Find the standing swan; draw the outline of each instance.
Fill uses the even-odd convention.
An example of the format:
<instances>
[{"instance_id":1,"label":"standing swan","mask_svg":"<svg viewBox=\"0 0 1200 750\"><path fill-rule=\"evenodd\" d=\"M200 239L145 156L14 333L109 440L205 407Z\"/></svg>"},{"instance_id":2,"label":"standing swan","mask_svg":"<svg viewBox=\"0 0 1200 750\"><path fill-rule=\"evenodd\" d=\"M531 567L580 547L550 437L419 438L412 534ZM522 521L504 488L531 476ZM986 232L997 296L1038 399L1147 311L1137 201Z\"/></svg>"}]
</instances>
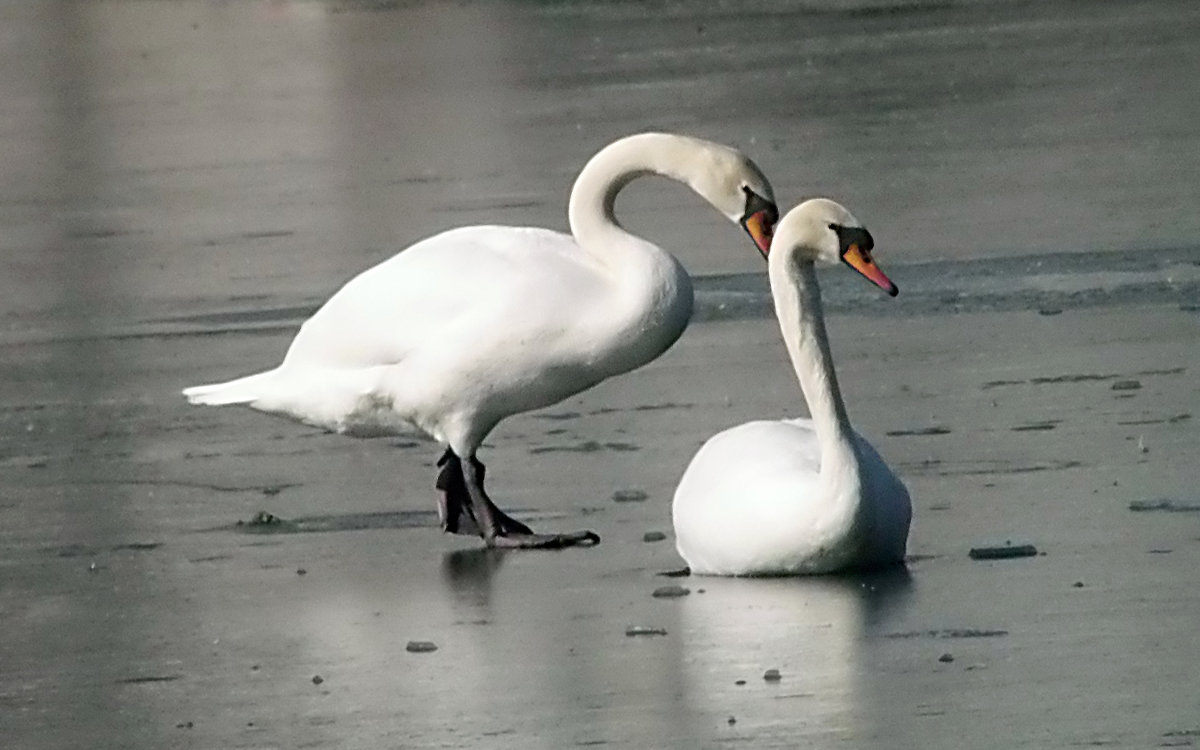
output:
<instances>
[{"instance_id":1,"label":"standing swan","mask_svg":"<svg viewBox=\"0 0 1200 750\"><path fill-rule=\"evenodd\" d=\"M780 328L812 418L778 421L753 421L719 433L704 444L688 466L675 493L672 510L677 549L693 573L713 575L775 575L814 574L895 564L903 561L911 516L911 503L907 490L870 444L851 428L836 378L828 344L814 264L844 262L894 296L899 291L871 260L872 237L844 207L826 199L813 199L791 210L778 224L769 257L769 278Z\"/></svg>"},{"instance_id":2,"label":"standing swan","mask_svg":"<svg viewBox=\"0 0 1200 750\"><path fill-rule=\"evenodd\" d=\"M684 183L749 233L761 252L767 255L777 214L770 185L756 165L740 152L722 145L679 135L647 133L619 139L590 158L576 180L569 200L570 235L541 228L476 226L453 229L418 242L349 281L303 324L278 368L224 383L187 388L182 392L192 404L241 404L348 435L373 436L421 431L448 446L438 463L439 515L444 532L481 536L488 547L553 548L599 542L595 533L537 534L496 507L484 490L484 467L475 454L482 441L504 417L548 406L658 357L681 335L691 317L693 297L689 276L672 255L622 229L612 214L617 193L636 177L656 173Z\"/></svg>"}]
</instances>

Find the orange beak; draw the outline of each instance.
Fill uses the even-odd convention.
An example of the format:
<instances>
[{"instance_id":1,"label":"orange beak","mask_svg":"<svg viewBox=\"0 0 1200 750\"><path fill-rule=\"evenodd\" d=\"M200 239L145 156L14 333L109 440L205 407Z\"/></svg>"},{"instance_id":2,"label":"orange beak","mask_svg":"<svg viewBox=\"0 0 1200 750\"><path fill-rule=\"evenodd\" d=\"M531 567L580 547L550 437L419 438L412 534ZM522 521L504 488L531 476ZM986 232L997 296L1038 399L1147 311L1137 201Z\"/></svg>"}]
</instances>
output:
<instances>
[{"instance_id":1,"label":"orange beak","mask_svg":"<svg viewBox=\"0 0 1200 750\"><path fill-rule=\"evenodd\" d=\"M742 224L764 257L768 257L773 234L773 224L770 217L770 211L763 209L748 216Z\"/></svg>"},{"instance_id":2,"label":"orange beak","mask_svg":"<svg viewBox=\"0 0 1200 750\"><path fill-rule=\"evenodd\" d=\"M851 244L843 254L842 258L848 265L881 288L891 296L897 296L898 288L878 267L871 258L868 252L864 251L858 244Z\"/></svg>"}]
</instances>

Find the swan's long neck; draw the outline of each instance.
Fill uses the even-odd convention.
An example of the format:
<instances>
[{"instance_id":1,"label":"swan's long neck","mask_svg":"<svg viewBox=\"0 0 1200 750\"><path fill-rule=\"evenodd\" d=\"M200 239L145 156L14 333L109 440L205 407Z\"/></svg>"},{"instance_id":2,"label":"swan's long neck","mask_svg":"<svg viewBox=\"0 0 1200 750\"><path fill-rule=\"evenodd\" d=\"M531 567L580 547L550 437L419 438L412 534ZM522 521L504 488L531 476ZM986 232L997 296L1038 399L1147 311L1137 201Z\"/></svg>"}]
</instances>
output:
<instances>
[{"instance_id":1,"label":"swan's long neck","mask_svg":"<svg viewBox=\"0 0 1200 750\"><path fill-rule=\"evenodd\" d=\"M690 161L679 156L680 149L688 144L689 139L666 134L644 133L619 140L607 146L590 159L576 179L571 193L568 210L570 227L580 247L597 259L602 266L612 269L622 269L631 258L624 257L632 250L639 250L650 244L636 239L619 225L614 214L615 197L629 182L641 176L658 174L690 184L689 176L683 171Z\"/></svg>"},{"instance_id":2,"label":"swan's long neck","mask_svg":"<svg viewBox=\"0 0 1200 750\"><path fill-rule=\"evenodd\" d=\"M681 334L690 318L694 299L689 275L670 254L649 242L631 234L618 224L613 213L616 196L627 183L643 175L657 174L683 182L695 190L697 163L698 142L679 136L651 133L626 137L607 146L589 160L574 183L569 204L569 222L577 244L611 282L612 300L607 306L604 343L606 363L613 372L622 372L645 363L665 351Z\"/></svg>"},{"instance_id":3,"label":"swan's long neck","mask_svg":"<svg viewBox=\"0 0 1200 750\"><path fill-rule=\"evenodd\" d=\"M847 483L858 482L858 463L853 436L834 369L824 322L820 292L813 263L786 263L782 269L772 266L770 280L778 318L788 351L810 411L820 446L822 484L828 488L850 489Z\"/></svg>"}]
</instances>

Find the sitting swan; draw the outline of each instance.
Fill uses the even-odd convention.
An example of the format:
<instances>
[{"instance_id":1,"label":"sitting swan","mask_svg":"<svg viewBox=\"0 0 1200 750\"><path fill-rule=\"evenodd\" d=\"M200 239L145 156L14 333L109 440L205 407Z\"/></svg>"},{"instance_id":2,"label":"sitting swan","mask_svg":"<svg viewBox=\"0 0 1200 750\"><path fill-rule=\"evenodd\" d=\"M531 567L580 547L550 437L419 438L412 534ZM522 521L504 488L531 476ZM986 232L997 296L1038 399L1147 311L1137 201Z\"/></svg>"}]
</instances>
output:
<instances>
[{"instance_id":1,"label":"sitting swan","mask_svg":"<svg viewBox=\"0 0 1200 750\"><path fill-rule=\"evenodd\" d=\"M769 278L780 328L812 418L778 421L753 421L724 431L707 440L689 464L675 493L672 510L677 549L693 573L712 575L782 575L827 573L850 569L876 567L903 562L911 516L911 503L907 490L870 444L851 428L837 383L826 334L814 263L844 262L894 296L899 291L871 260L872 237L844 207L826 199L813 199L791 210L778 224L769 257Z\"/></svg>"},{"instance_id":2,"label":"sitting swan","mask_svg":"<svg viewBox=\"0 0 1200 750\"><path fill-rule=\"evenodd\" d=\"M186 388L183 395L193 404L241 404L342 433L361 436L424 432L448 447L439 462L439 514L444 532L481 536L488 547L558 547L599 542L595 533L537 534L496 507L484 490L484 467L475 454L482 441L504 417L548 406L657 358L679 337L692 316L693 292L688 274L671 254L623 229L613 216L615 196L631 179L656 173L684 183L749 233L763 255L767 254L777 214L770 185L756 165L734 148L672 134L646 133L620 139L599 151L580 172L569 199L570 235L538 227L475 226L453 229L419 242L350 280L303 324L278 368L223 383Z\"/></svg>"}]
</instances>

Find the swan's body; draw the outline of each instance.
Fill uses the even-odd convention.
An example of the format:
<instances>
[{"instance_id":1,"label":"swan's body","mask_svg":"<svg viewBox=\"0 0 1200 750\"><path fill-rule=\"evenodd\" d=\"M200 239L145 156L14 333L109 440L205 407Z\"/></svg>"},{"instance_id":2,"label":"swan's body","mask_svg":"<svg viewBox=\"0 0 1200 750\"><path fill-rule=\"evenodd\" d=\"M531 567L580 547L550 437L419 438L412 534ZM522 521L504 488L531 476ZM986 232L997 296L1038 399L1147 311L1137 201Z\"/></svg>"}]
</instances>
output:
<instances>
[{"instance_id":1,"label":"swan's body","mask_svg":"<svg viewBox=\"0 0 1200 750\"><path fill-rule=\"evenodd\" d=\"M448 446L437 486L446 493L440 507L444 530L481 535L489 545L515 540L510 546L559 546L579 539L534 534L493 506L482 489L483 471L474 454L486 435L506 416L547 406L654 359L675 341L691 319L692 291L688 275L671 254L623 230L612 216L616 193L631 180L644 174L661 174L685 183L733 220L741 222L765 254L776 215L770 187L756 166L736 150L705 141L667 134L640 134L613 142L590 160L575 183L568 206L572 235L539 228L480 226L453 229L421 241L352 279L305 322L278 368L228 382L185 389L189 402L203 404L241 404L347 434L365 436L421 431Z\"/></svg>"},{"instance_id":2,"label":"swan's body","mask_svg":"<svg viewBox=\"0 0 1200 750\"><path fill-rule=\"evenodd\" d=\"M613 281L566 234L538 228L475 226L449 230L420 242L352 279L303 324L278 369L223 384L188 390L189 399L203 403L244 403L263 411L282 414L337 432L363 437L418 430L467 454L505 416L551 405L612 375L630 370L658 356L676 340L688 323L693 305L690 278L674 258L646 242L645 273L661 291L651 299L622 299Z\"/></svg>"},{"instance_id":3,"label":"swan's body","mask_svg":"<svg viewBox=\"0 0 1200 750\"><path fill-rule=\"evenodd\" d=\"M872 446L850 427L829 352L813 261L844 260L894 295L895 288L870 260L871 237L845 209L830 201L816 200L803 203L780 220L769 259L770 281L780 327L813 419L751 422L723 431L705 443L688 466L674 496L673 513L677 549L694 573L717 575L783 575L827 573L850 569L879 567L904 561L912 507L907 490Z\"/></svg>"}]
</instances>

